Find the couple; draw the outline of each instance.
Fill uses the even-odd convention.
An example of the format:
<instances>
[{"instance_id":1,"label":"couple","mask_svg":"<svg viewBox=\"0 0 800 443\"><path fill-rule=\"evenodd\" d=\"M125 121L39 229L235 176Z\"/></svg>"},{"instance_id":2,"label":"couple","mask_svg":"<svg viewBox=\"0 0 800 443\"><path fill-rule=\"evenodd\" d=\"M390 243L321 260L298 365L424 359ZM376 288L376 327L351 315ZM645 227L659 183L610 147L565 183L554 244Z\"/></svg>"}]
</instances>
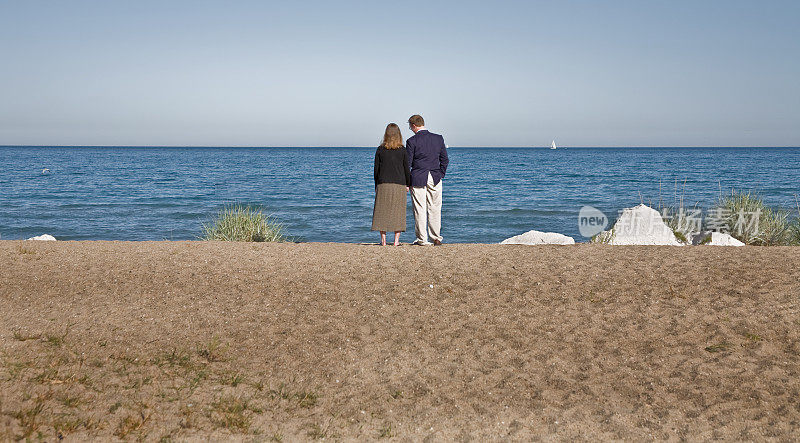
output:
<instances>
[{"instance_id":1,"label":"couple","mask_svg":"<svg viewBox=\"0 0 800 443\"><path fill-rule=\"evenodd\" d=\"M374 167L374 177L376 190L372 226L372 231L380 231L381 245L386 246L386 231L394 231L394 245L399 246L400 233L406 231L406 192L411 192L415 222L416 239L413 244L418 245L442 245L442 237L440 233L442 198L442 180L449 162L443 137L427 131L423 118L419 115L414 115L408 119L409 129L416 134L408 139L405 148L400 130L397 124L391 122L386 128L382 143L376 151ZM433 242L429 243L428 236Z\"/></svg>"}]
</instances>

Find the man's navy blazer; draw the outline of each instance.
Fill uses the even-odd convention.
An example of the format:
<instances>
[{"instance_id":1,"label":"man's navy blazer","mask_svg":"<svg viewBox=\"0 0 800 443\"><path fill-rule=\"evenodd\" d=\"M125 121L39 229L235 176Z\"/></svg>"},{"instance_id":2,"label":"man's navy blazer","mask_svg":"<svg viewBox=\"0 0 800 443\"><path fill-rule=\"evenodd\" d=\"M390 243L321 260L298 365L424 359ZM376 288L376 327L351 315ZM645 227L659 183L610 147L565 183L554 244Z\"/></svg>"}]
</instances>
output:
<instances>
[{"instance_id":1,"label":"man's navy blazer","mask_svg":"<svg viewBox=\"0 0 800 443\"><path fill-rule=\"evenodd\" d=\"M436 185L442 179L445 175L447 166L449 162L443 137L441 135L432 133L427 130L420 130L413 136L408 139L406 143L406 148L411 170L411 187L426 187L428 175L429 171Z\"/></svg>"}]
</instances>

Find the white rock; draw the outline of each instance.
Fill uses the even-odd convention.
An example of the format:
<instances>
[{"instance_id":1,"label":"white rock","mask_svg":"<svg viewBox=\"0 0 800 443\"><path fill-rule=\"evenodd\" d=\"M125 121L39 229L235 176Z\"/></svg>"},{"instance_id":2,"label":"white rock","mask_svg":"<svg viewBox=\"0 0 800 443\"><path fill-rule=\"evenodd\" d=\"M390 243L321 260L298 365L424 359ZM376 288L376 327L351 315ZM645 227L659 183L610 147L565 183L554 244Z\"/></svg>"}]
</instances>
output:
<instances>
[{"instance_id":1,"label":"white rock","mask_svg":"<svg viewBox=\"0 0 800 443\"><path fill-rule=\"evenodd\" d=\"M733 247L745 246L744 243L726 233L711 231L713 232L702 232L693 236L692 243L695 245L724 246L735 246Z\"/></svg>"},{"instance_id":2,"label":"white rock","mask_svg":"<svg viewBox=\"0 0 800 443\"><path fill-rule=\"evenodd\" d=\"M33 237L26 239L29 240L48 241L56 241L56 238L48 234L44 234L42 235Z\"/></svg>"},{"instance_id":3,"label":"white rock","mask_svg":"<svg viewBox=\"0 0 800 443\"><path fill-rule=\"evenodd\" d=\"M665 224L659 211L642 204L632 208L625 208L611 230L601 232L591 241L614 245L663 245L680 246L684 245L676 237L671 228Z\"/></svg>"},{"instance_id":4,"label":"white rock","mask_svg":"<svg viewBox=\"0 0 800 443\"><path fill-rule=\"evenodd\" d=\"M746 244L728 234L719 232L712 232L711 237L711 242L707 244L714 246L732 246L737 247L744 246Z\"/></svg>"},{"instance_id":5,"label":"white rock","mask_svg":"<svg viewBox=\"0 0 800 443\"><path fill-rule=\"evenodd\" d=\"M564 245L570 245L575 244L574 239L559 233L535 231L534 229L525 233L504 240L499 244L545 245L543 244Z\"/></svg>"}]
</instances>

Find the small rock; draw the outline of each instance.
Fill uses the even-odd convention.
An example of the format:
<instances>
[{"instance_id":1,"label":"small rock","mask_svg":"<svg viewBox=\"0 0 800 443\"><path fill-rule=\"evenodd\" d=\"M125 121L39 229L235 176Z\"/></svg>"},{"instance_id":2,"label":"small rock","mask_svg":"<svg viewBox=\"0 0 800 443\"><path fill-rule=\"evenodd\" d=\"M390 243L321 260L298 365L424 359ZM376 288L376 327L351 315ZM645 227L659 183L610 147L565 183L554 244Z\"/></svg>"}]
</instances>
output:
<instances>
[{"instance_id":1,"label":"small rock","mask_svg":"<svg viewBox=\"0 0 800 443\"><path fill-rule=\"evenodd\" d=\"M696 234L692 236L692 244L695 245L722 246L735 246L733 247L745 246L744 243L726 233L711 231L707 231Z\"/></svg>"},{"instance_id":2,"label":"small rock","mask_svg":"<svg viewBox=\"0 0 800 443\"><path fill-rule=\"evenodd\" d=\"M535 231L534 229L525 233L503 240L500 244L542 245L546 244L559 245L570 245L575 244L574 239L559 233Z\"/></svg>"},{"instance_id":3,"label":"small rock","mask_svg":"<svg viewBox=\"0 0 800 443\"><path fill-rule=\"evenodd\" d=\"M48 234L44 234L42 235L33 237L26 239L29 240L48 241L56 241L56 238Z\"/></svg>"}]
</instances>

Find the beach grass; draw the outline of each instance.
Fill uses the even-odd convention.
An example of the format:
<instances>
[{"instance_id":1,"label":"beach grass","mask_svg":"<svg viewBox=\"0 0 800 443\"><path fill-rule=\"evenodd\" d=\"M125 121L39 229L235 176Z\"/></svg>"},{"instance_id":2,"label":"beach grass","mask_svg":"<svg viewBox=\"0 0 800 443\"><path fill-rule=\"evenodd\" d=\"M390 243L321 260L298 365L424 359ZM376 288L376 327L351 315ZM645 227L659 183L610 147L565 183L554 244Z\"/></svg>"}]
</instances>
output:
<instances>
[{"instance_id":1,"label":"beach grass","mask_svg":"<svg viewBox=\"0 0 800 443\"><path fill-rule=\"evenodd\" d=\"M613 226L610 230L601 232L591 237L590 243L605 244L610 244L615 235L615 233Z\"/></svg>"},{"instance_id":2,"label":"beach grass","mask_svg":"<svg viewBox=\"0 0 800 443\"><path fill-rule=\"evenodd\" d=\"M677 240L683 243L688 243L690 242L689 238L694 231L694 226L691 222L689 214L682 206L677 208L670 206L660 206L657 211L662 215L663 222L671 229Z\"/></svg>"},{"instance_id":3,"label":"beach grass","mask_svg":"<svg viewBox=\"0 0 800 443\"><path fill-rule=\"evenodd\" d=\"M794 220L790 226L789 231L789 244L795 246L800 246L800 216Z\"/></svg>"},{"instance_id":4,"label":"beach grass","mask_svg":"<svg viewBox=\"0 0 800 443\"><path fill-rule=\"evenodd\" d=\"M744 191L733 189L729 195L721 197L718 203L718 208L721 209L722 220L730 234L735 238L749 245L771 246L780 245L787 245L792 242L793 228L789 218L789 212L785 210L772 208L766 204L760 195L753 191Z\"/></svg>"},{"instance_id":5,"label":"beach grass","mask_svg":"<svg viewBox=\"0 0 800 443\"><path fill-rule=\"evenodd\" d=\"M685 204L685 190L686 180L684 182L679 195L678 190L679 185L676 178L675 185L675 197L674 204L665 204L661 194L662 190L662 182L659 183L659 195L656 209L662 217L664 222L672 231L678 241L685 244L691 243L691 237L695 232L697 227L692 216L700 210L697 204L691 209L687 208ZM654 202L650 201L648 205L652 207ZM640 201L644 204L644 199L640 196Z\"/></svg>"},{"instance_id":6,"label":"beach grass","mask_svg":"<svg viewBox=\"0 0 800 443\"><path fill-rule=\"evenodd\" d=\"M797 195L795 195L795 199L797 212L796 216L790 225L789 232L789 244L796 246L800 246L800 197Z\"/></svg>"},{"instance_id":7,"label":"beach grass","mask_svg":"<svg viewBox=\"0 0 800 443\"><path fill-rule=\"evenodd\" d=\"M212 223L203 225L203 240L214 241L271 242L287 241L283 226L272 217L264 214L262 210L248 205L232 204L221 209Z\"/></svg>"},{"instance_id":8,"label":"beach grass","mask_svg":"<svg viewBox=\"0 0 800 443\"><path fill-rule=\"evenodd\" d=\"M682 206L676 208L669 206L659 208L659 213L661 214L666 225L670 228L677 239L684 244L691 243L691 236L696 230L696 223L694 223L692 216L698 209L698 207L688 210Z\"/></svg>"}]
</instances>

